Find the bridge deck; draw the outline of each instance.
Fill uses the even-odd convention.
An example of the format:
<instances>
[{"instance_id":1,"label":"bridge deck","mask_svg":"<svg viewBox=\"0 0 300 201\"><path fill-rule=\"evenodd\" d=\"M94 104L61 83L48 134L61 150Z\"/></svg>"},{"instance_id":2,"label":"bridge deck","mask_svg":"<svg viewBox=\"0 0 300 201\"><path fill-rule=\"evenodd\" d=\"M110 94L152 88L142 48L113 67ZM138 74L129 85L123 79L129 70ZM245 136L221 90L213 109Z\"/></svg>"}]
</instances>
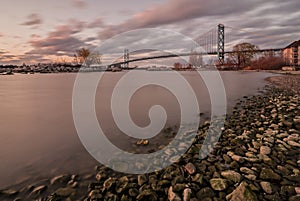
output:
<instances>
[{"instance_id":1,"label":"bridge deck","mask_svg":"<svg viewBox=\"0 0 300 201\"><path fill-rule=\"evenodd\" d=\"M202 53L189 52L189 53L171 54L166 55L162 55L146 57L131 59L130 59L127 61L123 61L114 63L108 66L120 65L129 63L134 62L148 60L166 58L181 57L185 56L196 55L218 55L218 52L200 52ZM277 49L263 49L255 50L254 52L260 53L263 52L274 52L281 51L284 49L280 48L275 48ZM238 51L225 51L224 54L230 54L235 53ZM250 52L250 51L240 51L243 52Z\"/></svg>"}]
</instances>

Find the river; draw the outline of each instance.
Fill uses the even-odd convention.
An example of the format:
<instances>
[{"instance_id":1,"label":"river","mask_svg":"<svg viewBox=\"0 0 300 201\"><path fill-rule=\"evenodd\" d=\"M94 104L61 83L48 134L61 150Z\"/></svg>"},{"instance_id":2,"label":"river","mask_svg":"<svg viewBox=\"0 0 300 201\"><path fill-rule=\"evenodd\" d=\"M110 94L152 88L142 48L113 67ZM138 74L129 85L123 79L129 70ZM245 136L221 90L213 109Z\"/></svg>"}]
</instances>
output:
<instances>
[{"instance_id":1,"label":"river","mask_svg":"<svg viewBox=\"0 0 300 201\"><path fill-rule=\"evenodd\" d=\"M63 73L61 74L33 74L27 75L21 74L17 74L10 76L0 76L0 181L0 189L18 183L34 181L43 178L47 178L64 173L82 173L92 171L97 162L87 152L79 139L74 125L72 113L72 93L75 79L77 74L73 73ZM148 86L146 92L141 91L132 99L133 103L130 110L135 123L144 127L148 123L147 112L153 101L166 107L166 110L171 113L169 123L178 121L178 117L175 115L178 110L178 102L174 101L174 97L171 93L156 86ZM225 86L227 97L227 103L229 111L239 98L244 96L254 94L266 84L265 78L273 74L258 72L220 72ZM96 97L96 110L98 119L101 124L106 125L106 130L111 133L113 139L118 139L118 132L113 125L111 115L108 115L110 108L104 97L111 93L112 87L125 72L118 72L116 73L106 73L104 79L99 85ZM200 110L204 113L203 118L208 118L210 104L209 99L205 99L205 84L195 76L196 72L181 72L193 87L197 97L201 99ZM121 141L120 146L126 146L127 142Z\"/></svg>"}]
</instances>

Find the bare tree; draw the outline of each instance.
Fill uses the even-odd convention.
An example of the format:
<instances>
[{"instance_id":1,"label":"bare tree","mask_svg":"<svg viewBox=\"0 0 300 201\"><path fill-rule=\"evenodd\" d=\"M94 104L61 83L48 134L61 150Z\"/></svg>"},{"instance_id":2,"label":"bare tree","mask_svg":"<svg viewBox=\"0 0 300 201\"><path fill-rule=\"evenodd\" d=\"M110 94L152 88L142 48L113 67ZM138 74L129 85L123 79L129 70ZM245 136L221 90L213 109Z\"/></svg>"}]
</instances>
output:
<instances>
[{"instance_id":1,"label":"bare tree","mask_svg":"<svg viewBox=\"0 0 300 201\"><path fill-rule=\"evenodd\" d=\"M88 57L90 54L90 50L85 48L82 48L76 51L77 58L78 58L80 63L82 64Z\"/></svg>"},{"instance_id":2,"label":"bare tree","mask_svg":"<svg viewBox=\"0 0 300 201\"><path fill-rule=\"evenodd\" d=\"M76 55L79 60L79 61L81 64L85 64L88 68L89 67L92 65L97 65L101 64L101 60L102 56L99 52L95 51L91 52L90 50L85 48L82 48L76 51Z\"/></svg>"},{"instance_id":3,"label":"bare tree","mask_svg":"<svg viewBox=\"0 0 300 201\"><path fill-rule=\"evenodd\" d=\"M192 49L191 54L189 58L189 64L195 67L201 67L203 64L203 59L201 54L196 51L193 51Z\"/></svg>"},{"instance_id":4,"label":"bare tree","mask_svg":"<svg viewBox=\"0 0 300 201\"><path fill-rule=\"evenodd\" d=\"M89 68L92 65L96 65L96 66L101 64L102 62L102 56L99 52L95 51L91 53L90 53L88 57L87 57L84 62Z\"/></svg>"},{"instance_id":5,"label":"bare tree","mask_svg":"<svg viewBox=\"0 0 300 201\"><path fill-rule=\"evenodd\" d=\"M237 65L238 68L249 66L256 53L256 50L260 49L257 46L250 43L241 43L234 46L232 52L229 56L229 61Z\"/></svg>"}]
</instances>

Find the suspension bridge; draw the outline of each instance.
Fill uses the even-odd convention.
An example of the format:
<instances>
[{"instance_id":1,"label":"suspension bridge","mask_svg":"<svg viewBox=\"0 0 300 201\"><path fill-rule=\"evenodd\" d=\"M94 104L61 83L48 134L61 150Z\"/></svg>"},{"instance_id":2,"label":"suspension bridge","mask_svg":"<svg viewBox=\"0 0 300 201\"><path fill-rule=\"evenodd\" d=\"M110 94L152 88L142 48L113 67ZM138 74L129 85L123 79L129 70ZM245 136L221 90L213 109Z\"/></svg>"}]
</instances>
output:
<instances>
[{"instance_id":1,"label":"suspension bridge","mask_svg":"<svg viewBox=\"0 0 300 201\"><path fill-rule=\"evenodd\" d=\"M151 56L143 56L136 58L130 58L129 50L127 49L124 50L123 60L115 62L108 67L116 66L120 66L121 68L128 69L129 67L129 63L157 59L188 56L195 55L216 55L218 60L218 65L224 65L225 55L228 54L234 53L237 51L225 51L225 26L222 24L218 24L218 26L210 30L204 34L195 39L195 42L199 44L203 48L204 52L196 52L192 51L184 53L174 54L166 54ZM284 50L281 48L270 48L268 49L259 49L251 50L251 52L259 53L268 52L281 52ZM248 51L238 51L241 52L250 52Z\"/></svg>"}]
</instances>

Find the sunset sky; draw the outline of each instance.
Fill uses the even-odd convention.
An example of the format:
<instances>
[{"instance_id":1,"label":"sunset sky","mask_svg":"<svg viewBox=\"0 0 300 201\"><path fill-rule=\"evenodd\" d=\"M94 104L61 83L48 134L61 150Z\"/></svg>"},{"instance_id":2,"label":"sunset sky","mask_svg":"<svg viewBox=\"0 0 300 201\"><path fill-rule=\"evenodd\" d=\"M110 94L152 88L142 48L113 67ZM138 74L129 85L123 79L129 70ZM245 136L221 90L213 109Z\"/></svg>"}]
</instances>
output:
<instances>
[{"instance_id":1,"label":"sunset sky","mask_svg":"<svg viewBox=\"0 0 300 201\"><path fill-rule=\"evenodd\" d=\"M107 39L117 34L135 29L146 28L162 28L177 31L192 38L195 38L221 23L225 25L227 48L231 47L227 44L233 44L243 41L251 42L262 48L281 48L296 40L300 40L300 0L253 0L249 1L241 0L117 0L106 1L102 0L63 0L57 1L35 0L5 0L1 2L0 13L0 64L14 64L42 62L47 62L74 55L75 51L81 47L92 48L98 46Z\"/></svg>"}]
</instances>

